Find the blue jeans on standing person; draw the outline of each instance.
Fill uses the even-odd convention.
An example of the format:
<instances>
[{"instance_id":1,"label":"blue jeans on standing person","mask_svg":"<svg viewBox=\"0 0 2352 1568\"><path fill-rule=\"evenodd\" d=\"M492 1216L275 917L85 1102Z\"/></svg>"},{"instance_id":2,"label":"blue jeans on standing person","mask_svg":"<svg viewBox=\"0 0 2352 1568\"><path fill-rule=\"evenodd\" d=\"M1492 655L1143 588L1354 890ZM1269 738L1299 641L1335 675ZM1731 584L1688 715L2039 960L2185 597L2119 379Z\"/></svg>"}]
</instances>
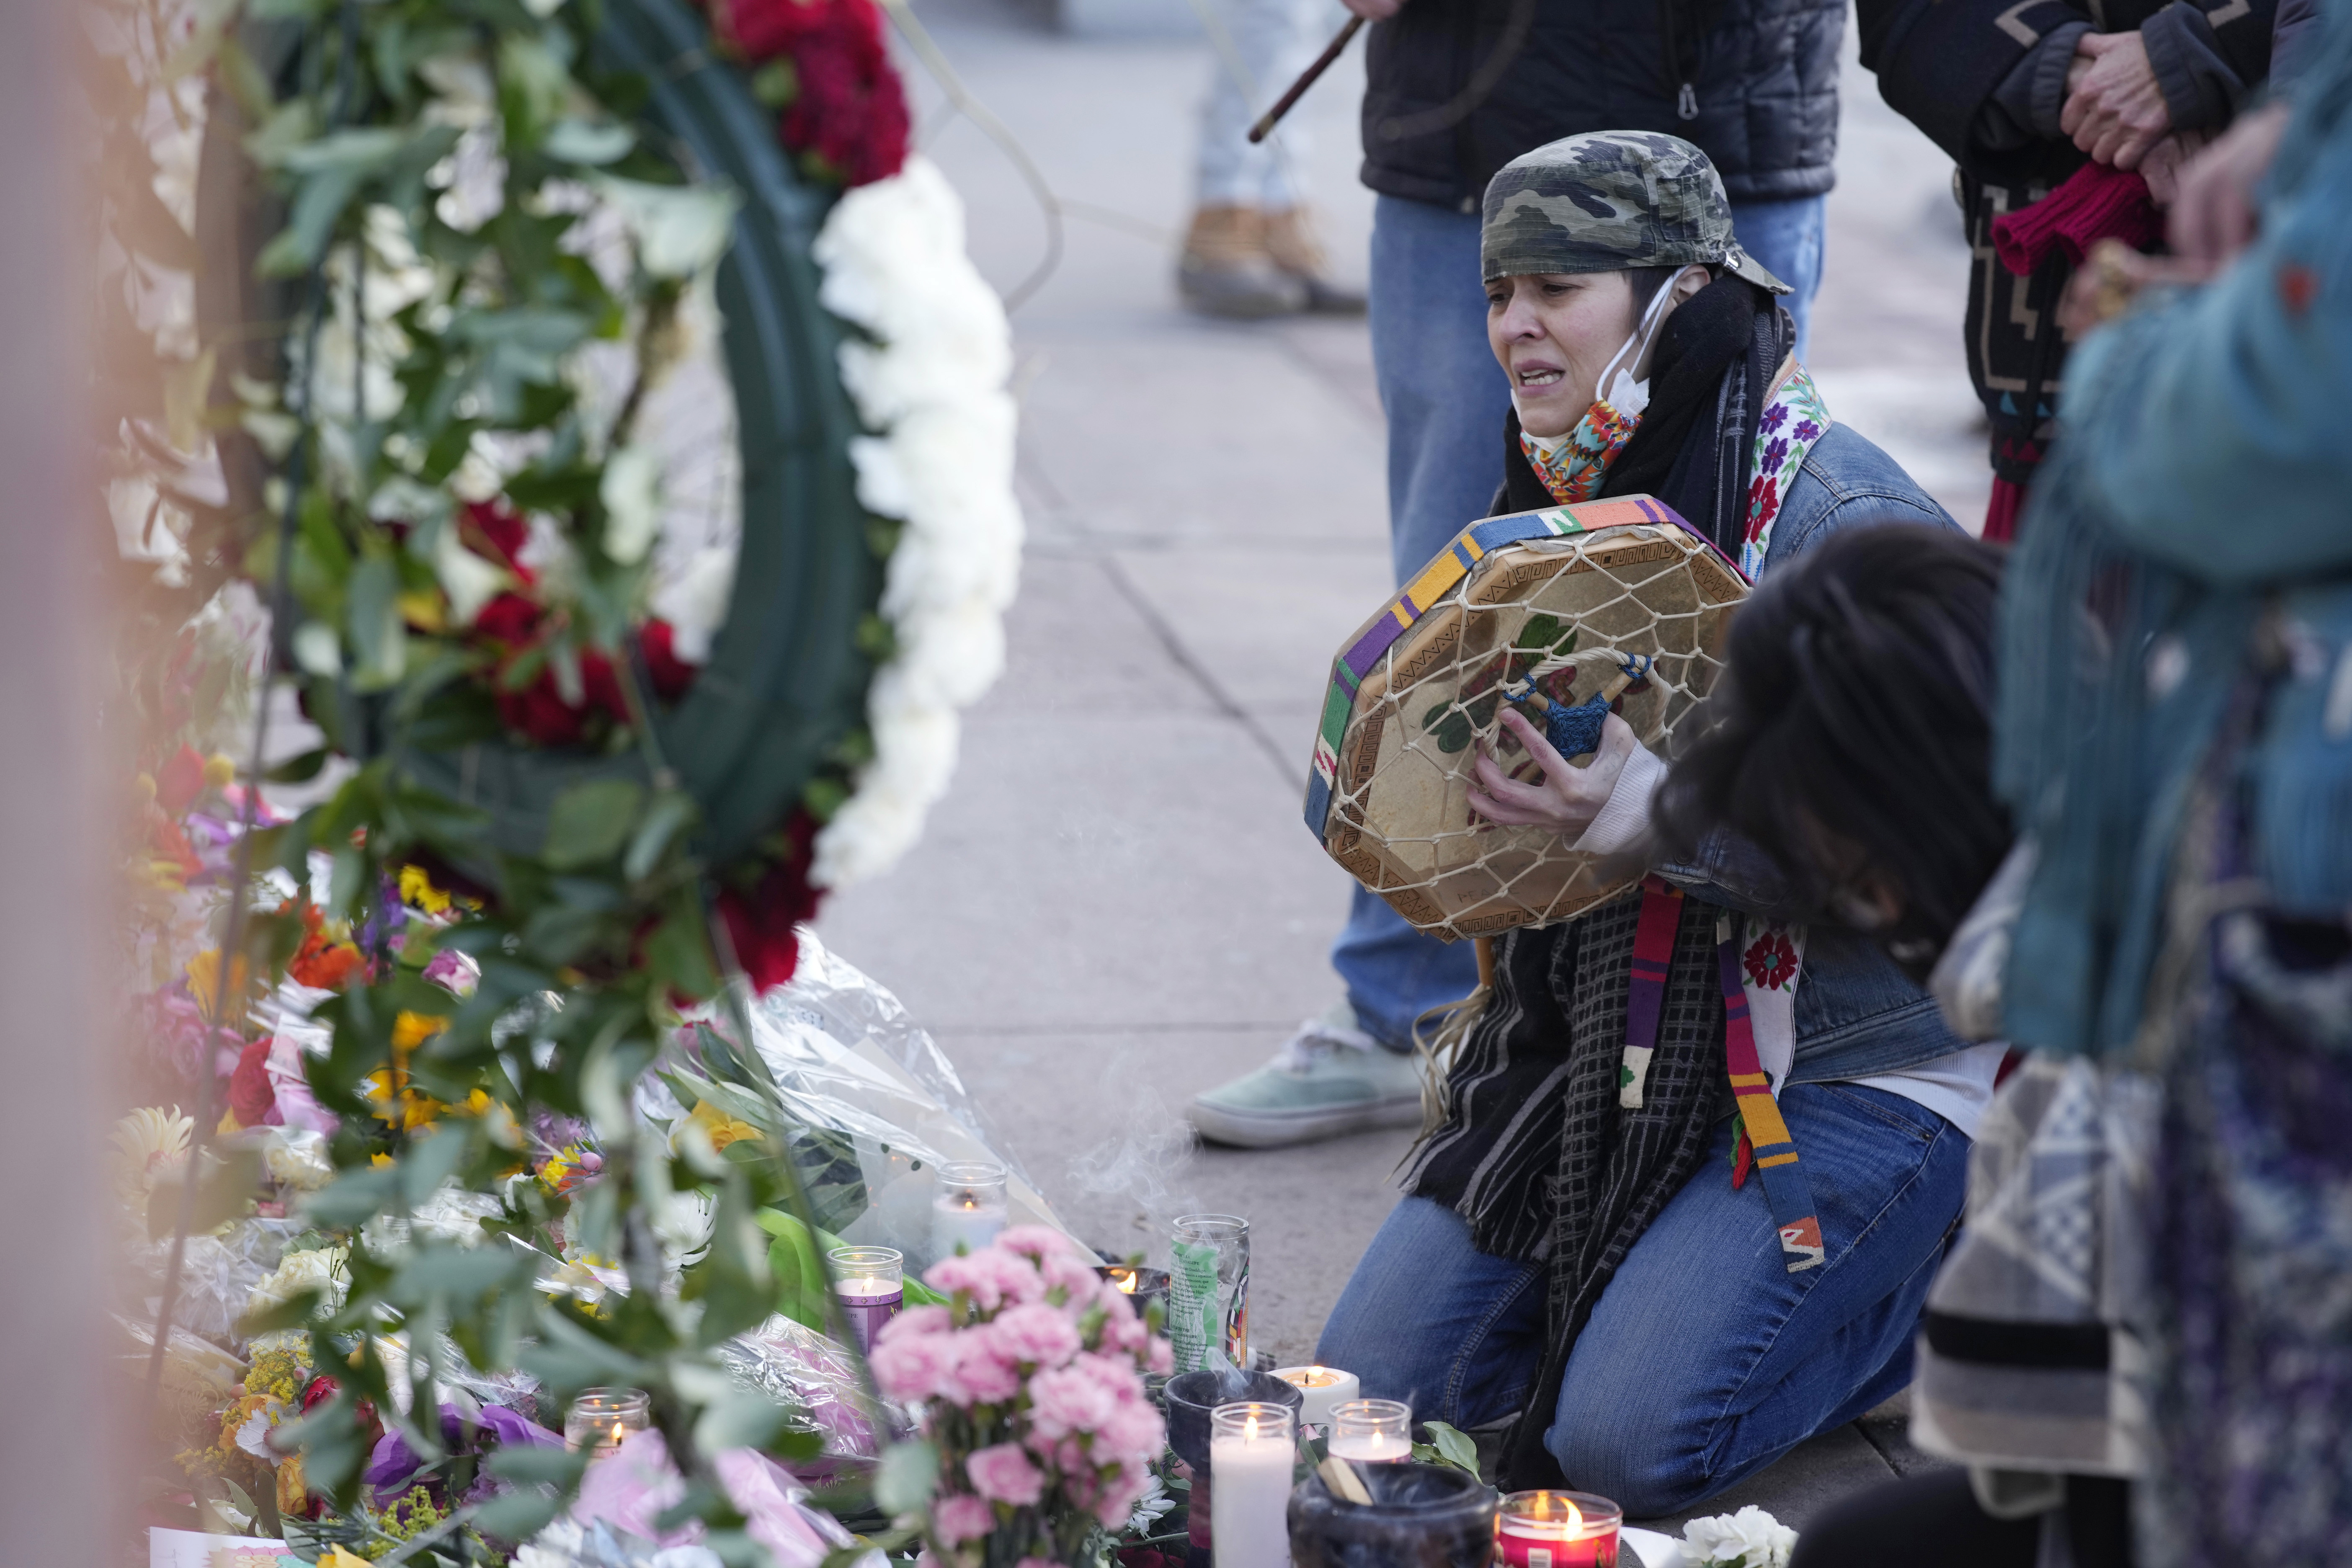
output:
<instances>
[{"instance_id":1,"label":"blue jeans on standing person","mask_svg":"<svg viewBox=\"0 0 2352 1568\"><path fill-rule=\"evenodd\" d=\"M1570 1354L1546 1444L1573 1488L1616 1499L1632 1517L1657 1517L1690 1508L1765 1467L1810 1436L1853 1419L1907 1385L1918 1319L1961 1204L1970 1142L1936 1113L1896 1095L1851 1083L1792 1084L1780 1097L1815 1200L1828 1257L1817 1268L1789 1274L1759 1182L1732 1188L1727 1163L1737 1122L1726 1117L1694 1174L1636 1242L1604 1290ZM1430 1199L1408 1196L1394 1209L1360 1261L1323 1331L1315 1361L1357 1372L1365 1395L1406 1401L1417 1417L1471 1428L1507 1419L1525 1405L1548 1349L1546 1266L1478 1253L1460 1215Z\"/></svg>"},{"instance_id":2,"label":"blue jeans on standing person","mask_svg":"<svg viewBox=\"0 0 2352 1568\"><path fill-rule=\"evenodd\" d=\"M1509 406L1508 384L1487 343L1478 216L1383 195L1378 198L1371 243L1369 312L1375 374L1388 427L1388 476L1392 563L1400 585L1472 521L1486 515L1502 474L1503 422ZM1394 1049L1410 1046L1412 1022L1427 1008L1464 997L1475 984L1475 959L1469 943L1449 946L1413 929L1378 898L1357 886L1349 919L1331 952L1361 1029ZM1797 357L1804 357L1811 303L1819 286L1824 248L1825 200L1819 196L1790 201L1732 204L1735 230L1743 247L1796 291L1782 300L1797 322Z\"/></svg>"}]
</instances>

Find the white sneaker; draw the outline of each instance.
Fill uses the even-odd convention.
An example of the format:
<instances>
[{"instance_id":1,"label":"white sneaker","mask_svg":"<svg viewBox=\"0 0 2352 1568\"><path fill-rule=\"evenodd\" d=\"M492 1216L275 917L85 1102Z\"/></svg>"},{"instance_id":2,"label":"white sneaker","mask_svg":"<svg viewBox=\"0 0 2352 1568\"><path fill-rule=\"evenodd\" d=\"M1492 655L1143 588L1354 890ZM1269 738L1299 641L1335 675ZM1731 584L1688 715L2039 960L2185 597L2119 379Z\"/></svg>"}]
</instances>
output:
<instances>
[{"instance_id":1,"label":"white sneaker","mask_svg":"<svg viewBox=\"0 0 2352 1568\"><path fill-rule=\"evenodd\" d=\"M1203 1139L1247 1148L1279 1147L1370 1129L1416 1126L1422 1121L1422 1079L1416 1056L1386 1048L1357 1026L1353 1010L1344 1000L1321 1017L1307 1020L1278 1050L1268 1066L1194 1097L1188 1109L1189 1119Z\"/></svg>"}]
</instances>

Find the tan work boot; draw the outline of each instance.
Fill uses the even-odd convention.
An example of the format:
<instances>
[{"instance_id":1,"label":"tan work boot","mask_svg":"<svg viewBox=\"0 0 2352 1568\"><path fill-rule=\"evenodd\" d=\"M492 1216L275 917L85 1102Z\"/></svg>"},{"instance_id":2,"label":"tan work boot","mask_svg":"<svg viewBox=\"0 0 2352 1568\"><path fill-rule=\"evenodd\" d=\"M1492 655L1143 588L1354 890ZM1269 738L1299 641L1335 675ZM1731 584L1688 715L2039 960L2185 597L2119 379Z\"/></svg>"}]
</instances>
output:
<instances>
[{"instance_id":1,"label":"tan work boot","mask_svg":"<svg viewBox=\"0 0 2352 1568\"><path fill-rule=\"evenodd\" d=\"M1180 260L1178 277L1181 296L1188 306L1205 314L1232 318L1260 318L1299 311L1309 304L1309 291L1304 282L1279 268L1267 250L1265 216L1255 208L1222 205L1202 206L1194 215Z\"/></svg>"},{"instance_id":2,"label":"tan work boot","mask_svg":"<svg viewBox=\"0 0 2352 1568\"><path fill-rule=\"evenodd\" d=\"M1329 276L1328 255L1317 235L1311 212L1302 205L1265 214L1265 247L1276 267L1306 286L1308 310L1319 313L1350 315L1362 313L1367 307L1364 294L1339 286Z\"/></svg>"}]
</instances>

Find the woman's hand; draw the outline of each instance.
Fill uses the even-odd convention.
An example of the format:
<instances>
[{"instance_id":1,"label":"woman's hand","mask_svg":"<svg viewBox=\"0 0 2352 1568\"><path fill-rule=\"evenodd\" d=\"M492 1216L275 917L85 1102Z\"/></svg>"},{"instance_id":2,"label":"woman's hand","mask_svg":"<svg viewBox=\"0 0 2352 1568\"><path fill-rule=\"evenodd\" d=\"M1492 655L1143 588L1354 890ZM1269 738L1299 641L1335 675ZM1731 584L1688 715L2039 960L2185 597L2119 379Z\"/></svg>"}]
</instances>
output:
<instances>
[{"instance_id":1,"label":"woman's hand","mask_svg":"<svg viewBox=\"0 0 2352 1568\"><path fill-rule=\"evenodd\" d=\"M1630 725L1613 713L1604 721L1599 749L1591 763L1580 767L1569 763L1516 708L1505 706L1499 720L1544 771L1541 784L1517 783L1483 748L1474 761L1469 803L1475 814L1498 825L1548 826L1571 840L1580 837L1611 796L1628 760L1640 745Z\"/></svg>"},{"instance_id":2,"label":"woman's hand","mask_svg":"<svg viewBox=\"0 0 2352 1568\"><path fill-rule=\"evenodd\" d=\"M2145 42L2137 32L2115 34L2085 33L2069 70L2068 96L2061 112L2061 130L2096 162L2131 171L2170 128L2169 110L2148 61Z\"/></svg>"}]
</instances>

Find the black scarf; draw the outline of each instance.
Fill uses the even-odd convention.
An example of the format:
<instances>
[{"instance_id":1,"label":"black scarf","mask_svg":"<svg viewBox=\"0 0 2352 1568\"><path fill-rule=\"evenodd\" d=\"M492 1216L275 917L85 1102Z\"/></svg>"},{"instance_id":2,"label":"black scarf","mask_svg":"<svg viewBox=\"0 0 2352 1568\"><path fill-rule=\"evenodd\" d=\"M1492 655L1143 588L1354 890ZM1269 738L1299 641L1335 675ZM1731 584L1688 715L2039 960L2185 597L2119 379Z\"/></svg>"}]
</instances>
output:
<instances>
[{"instance_id":1,"label":"black scarf","mask_svg":"<svg viewBox=\"0 0 2352 1568\"><path fill-rule=\"evenodd\" d=\"M1756 422L1763 412L1765 395L1793 342L1793 323L1767 293L1728 275L1706 287L1669 315L1654 353L1650 403L1633 437L1612 463L1600 491L1601 497L1645 493L1658 497L1736 561L1738 556L1751 474ZM1515 410L1506 416L1505 480L1497 512L1540 510L1556 504L1524 455Z\"/></svg>"}]
</instances>

